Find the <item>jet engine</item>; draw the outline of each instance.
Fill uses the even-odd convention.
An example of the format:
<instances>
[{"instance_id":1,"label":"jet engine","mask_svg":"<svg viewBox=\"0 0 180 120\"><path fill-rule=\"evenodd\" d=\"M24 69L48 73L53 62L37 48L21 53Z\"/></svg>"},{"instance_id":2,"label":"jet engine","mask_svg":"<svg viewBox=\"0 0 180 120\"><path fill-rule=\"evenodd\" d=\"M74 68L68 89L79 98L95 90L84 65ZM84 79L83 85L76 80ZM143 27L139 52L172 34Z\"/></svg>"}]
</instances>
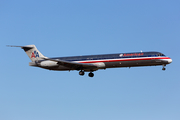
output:
<instances>
[{"instance_id":1,"label":"jet engine","mask_svg":"<svg viewBox=\"0 0 180 120\"><path fill-rule=\"evenodd\" d=\"M51 61L47 60L49 61L42 61L40 64L40 66L45 67L53 67L58 66L57 62Z\"/></svg>"}]
</instances>

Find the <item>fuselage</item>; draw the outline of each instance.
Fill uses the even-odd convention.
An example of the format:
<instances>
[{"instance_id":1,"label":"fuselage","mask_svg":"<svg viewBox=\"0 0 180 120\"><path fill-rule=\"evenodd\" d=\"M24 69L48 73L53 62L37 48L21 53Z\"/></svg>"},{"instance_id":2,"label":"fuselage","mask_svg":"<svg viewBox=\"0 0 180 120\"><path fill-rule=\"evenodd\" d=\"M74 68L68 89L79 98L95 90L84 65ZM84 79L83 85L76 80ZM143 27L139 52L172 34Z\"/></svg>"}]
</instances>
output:
<instances>
[{"instance_id":1,"label":"fuselage","mask_svg":"<svg viewBox=\"0 0 180 120\"><path fill-rule=\"evenodd\" d=\"M71 62L84 63L97 65L97 69L90 69L88 68L83 70L86 71L95 71L99 69L113 68L118 67L128 67L147 66L151 66L162 65L164 66L172 62L172 59L169 57L167 57L163 54L159 52L136 52L132 53L122 53L112 54L94 55L79 56L67 57L61 57L51 58L51 59L67 61ZM45 66L47 67L38 66L46 69L55 70L61 70L59 71L68 70L75 70L68 67L62 66L64 65L60 65L58 66ZM41 60L40 62L47 61L45 60Z\"/></svg>"},{"instance_id":2,"label":"fuselage","mask_svg":"<svg viewBox=\"0 0 180 120\"><path fill-rule=\"evenodd\" d=\"M45 56L37 49L35 45L17 46L12 46L12 45L8 47L19 47L23 49L31 60L32 62L29 63L30 66L38 67L51 70L63 71L67 71L75 70L79 71L79 75L84 76L85 72L89 72L88 76L93 78L94 74L94 71L101 69L111 68L122 67L129 67L148 66L152 66L161 65L163 66L162 70L165 70L166 65L171 63L172 59L159 52L143 52L123 53L110 54L92 55L78 56L66 57L62 57L50 58Z\"/></svg>"}]
</instances>

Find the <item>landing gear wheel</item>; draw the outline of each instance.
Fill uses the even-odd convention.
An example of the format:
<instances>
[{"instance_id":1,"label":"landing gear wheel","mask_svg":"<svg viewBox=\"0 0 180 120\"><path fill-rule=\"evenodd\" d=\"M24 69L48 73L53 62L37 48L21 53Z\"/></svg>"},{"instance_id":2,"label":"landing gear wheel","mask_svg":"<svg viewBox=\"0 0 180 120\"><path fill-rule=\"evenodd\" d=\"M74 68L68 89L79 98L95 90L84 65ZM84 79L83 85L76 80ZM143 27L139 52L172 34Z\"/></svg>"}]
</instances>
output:
<instances>
[{"instance_id":1,"label":"landing gear wheel","mask_svg":"<svg viewBox=\"0 0 180 120\"><path fill-rule=\"evenodd\" d=\"M162 70L166 70L165 66L166 66L164 63Z\"/></svg>"},{"instance_id":2,"label":"landing gear wheel","mask_svg":"<svg viewBox=\"0 0 180 120\"><path fill-rule=\"evenodd\" d=\"M79 75L83 76L85 74L84 71L80 71L79 74Z\"/></svg>"},{"instance_id":3,"label":"landing gear wheel","mask_svg":"<svg viewBox=\"0 0 180 120\"><path fill-rule=\"evenodd\" d=\"M166 70L167 69L163 67L162 70Z\"/></svg>"},{"instance_id":4,"label":"landing gear wheel","mask_svg":"<svg viewBox=\"0 0 180 120\"><path fill-rule=\"evenodd\" d=\"M87 75L89 75L89 77L93 77L94 75L95 74L91 72Z\"/></svg>"}]
</instances>

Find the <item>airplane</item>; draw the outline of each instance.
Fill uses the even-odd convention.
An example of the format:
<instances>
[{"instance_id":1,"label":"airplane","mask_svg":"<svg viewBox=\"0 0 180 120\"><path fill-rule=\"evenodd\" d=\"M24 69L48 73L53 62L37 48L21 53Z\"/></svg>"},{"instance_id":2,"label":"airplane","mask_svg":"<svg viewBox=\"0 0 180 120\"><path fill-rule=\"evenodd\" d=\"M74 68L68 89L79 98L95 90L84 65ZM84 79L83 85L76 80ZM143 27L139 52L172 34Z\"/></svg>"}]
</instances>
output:
<instances>
[{"instance_id":1,"label":"airplane","mask_svg":"<svg viewBox=\"0 0 180 120\"><path fill-rule=\"evenodd\" d=\"M93 72L98 70L101 69L111 68L124 67L129 67L150 66L154 66L161 65L163 66L162 70L163 70L167 69L165 67L166 65L171 63L172 59L159 52L143 52L123 53L112 54L92 55L81 56L63 57L58 57L50 58L46 57L37 49L35 45L18 46L14 46L8 45L8 47L19 47L23 49L31 60L33 62L29 62L29 66L38 67L45 69L51 70L62 71L68 71L75 70L79 71L79 75L84 76L85 72L89 72L88 76L93 78L94 74Z\"/></svg>"}]
</instances>

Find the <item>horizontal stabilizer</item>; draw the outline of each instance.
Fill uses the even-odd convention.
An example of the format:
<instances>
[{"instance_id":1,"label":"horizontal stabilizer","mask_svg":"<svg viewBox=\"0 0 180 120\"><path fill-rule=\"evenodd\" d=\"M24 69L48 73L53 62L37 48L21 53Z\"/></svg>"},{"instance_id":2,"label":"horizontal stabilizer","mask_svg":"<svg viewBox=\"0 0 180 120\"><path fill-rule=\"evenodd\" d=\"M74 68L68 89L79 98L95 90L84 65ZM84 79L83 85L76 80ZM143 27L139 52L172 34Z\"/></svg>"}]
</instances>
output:
<instances>
[{"instance_id":1,"label":"horizontal stabilizer","mask_svg":"<svg viewBox=\"0 0 180 120\"><path fill-rule=\"evenodd\" d=\"M37 49L35 45L31 45L21 46L7 45L7 47L19 47L23 49L31 60L32 62L40 60L42 60L41 57L46 57L44 56L43 56L41 52Z\"/></svg>"},{"instance_id":2,"label":"horizontal stabilizer","mask_svg":"<svg viewBox=\"0 0 180 120\"><path fill-rule=\"evenodd\" d=\"M22 47L20 48L24 49L25 52L33 48L32 46L17 46L11 45L7 45L7 47Z\"/></svg>"}]
</instances>

